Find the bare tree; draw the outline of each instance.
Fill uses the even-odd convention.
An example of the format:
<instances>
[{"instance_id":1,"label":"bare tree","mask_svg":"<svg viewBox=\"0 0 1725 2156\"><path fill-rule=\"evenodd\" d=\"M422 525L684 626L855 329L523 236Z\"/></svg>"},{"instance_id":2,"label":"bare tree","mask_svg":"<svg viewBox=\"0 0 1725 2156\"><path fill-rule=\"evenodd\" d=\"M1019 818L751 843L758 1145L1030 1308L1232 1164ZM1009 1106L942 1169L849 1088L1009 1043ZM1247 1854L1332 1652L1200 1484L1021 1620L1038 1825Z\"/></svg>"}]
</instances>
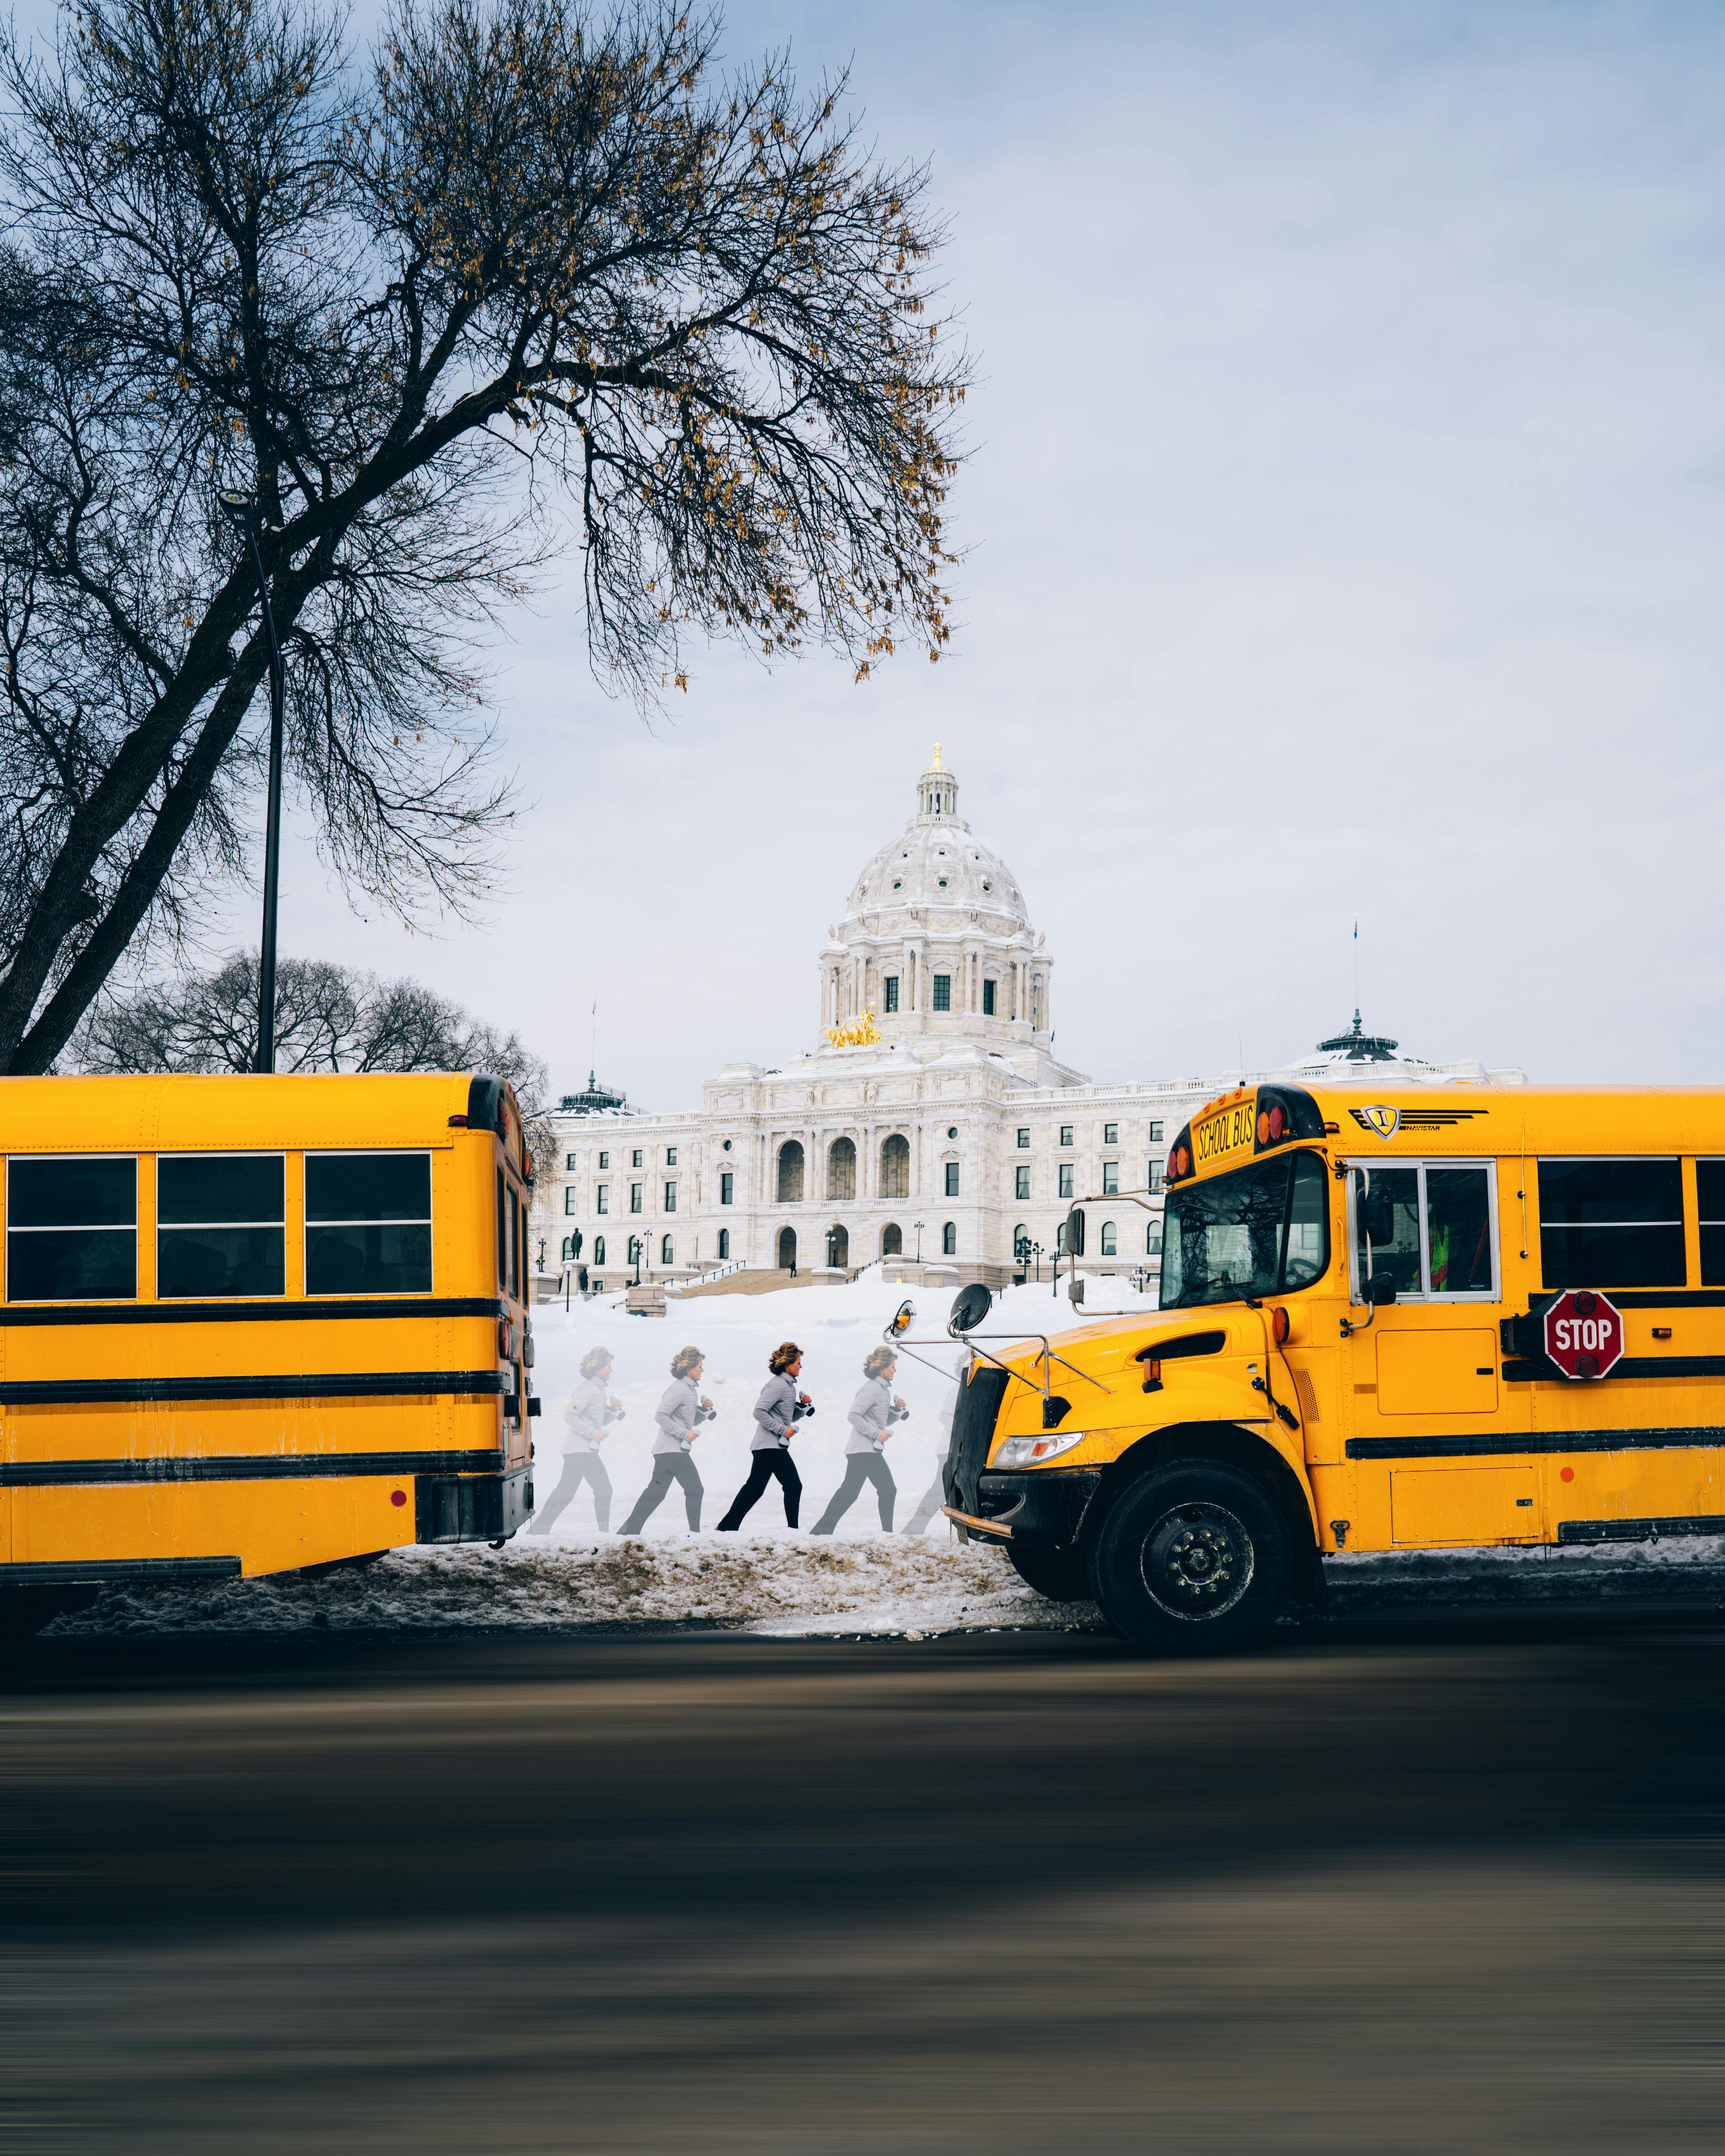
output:
<instances>
[{"instance_id":1,"label":"bare tree","mask_svg":"<svg viewBox=\"0 0 1725 2156\"><path fill-rule=\"evenodd\" d=\"M553 1144L547 1067L512 1032L504 1034L413 979L382 982L371 973L324 961L286 958L278 968L277 1068L283 1072L485 1071L512 1083L537 1157ZM131 995L105 995L90 1011L68 1047L65 1064L91 1073L246 1072L255 1069L259 961L254 954L234 953L213 970L147 985Z\"/></svg>"},{"instance_id":2,"label":"bare tree","mask_svg":"<svg viewBox=\"0 0 1725 2156\"><path fill-rule=\"evenodd\" d=\"M844 79L801 93L780 60L715 80L718 18L655 0L399 0L367 65L352 64L341 20L306 0L85 0L46 59L0 38L10 120L0 142L12 235L0 268L0 1072L48 1069L122 957L155 932L176 932L204 882L242 866L260 764L254 702L267 664L250 567L215 511L218 485L255 494L274 613L288 646L290 773L341 874L401 910L430 895L459 909L483 886L507 793L490 778L475 644L567 534L581 545L588 650L599 680L646 701L685 680L691 636L733 637L768 660L817 639L850 654L860 675L902 639L937 653L947 635L942 514L968 362L932 311L932 223L922 170L882 168L840 112Z\"/></svg>"}]
</instances>

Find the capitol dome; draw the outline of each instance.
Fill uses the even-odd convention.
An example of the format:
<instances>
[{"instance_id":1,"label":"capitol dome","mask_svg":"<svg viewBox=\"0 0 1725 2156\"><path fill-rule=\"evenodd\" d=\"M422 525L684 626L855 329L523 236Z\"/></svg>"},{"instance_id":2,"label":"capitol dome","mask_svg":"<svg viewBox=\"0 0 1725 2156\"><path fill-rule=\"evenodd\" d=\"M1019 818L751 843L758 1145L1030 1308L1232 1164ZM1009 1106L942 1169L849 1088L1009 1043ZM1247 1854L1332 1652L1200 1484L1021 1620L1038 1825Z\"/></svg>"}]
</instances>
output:
<instances>
[{"instance_id":1,"label":"capitol dome","mask_svg":"<svg viewBox=\"0 0 1725 2156\"><path fill-rule=\"evenodd\" d=\"M916 812L902 832L873 855L849 892L846 910L821 955L823 1024L831 1052L855 1054L873 1043L829 1040L833 1034L866 1034L870 1012L880 1041L922 1060L963 1050L999 1057L1033 1084L1071 1082L1050 1058L1052 959L1032 926L1017 877L957 814L958 783L937 744L932 762L917 781Z\"/></svg>"}]
</instances>

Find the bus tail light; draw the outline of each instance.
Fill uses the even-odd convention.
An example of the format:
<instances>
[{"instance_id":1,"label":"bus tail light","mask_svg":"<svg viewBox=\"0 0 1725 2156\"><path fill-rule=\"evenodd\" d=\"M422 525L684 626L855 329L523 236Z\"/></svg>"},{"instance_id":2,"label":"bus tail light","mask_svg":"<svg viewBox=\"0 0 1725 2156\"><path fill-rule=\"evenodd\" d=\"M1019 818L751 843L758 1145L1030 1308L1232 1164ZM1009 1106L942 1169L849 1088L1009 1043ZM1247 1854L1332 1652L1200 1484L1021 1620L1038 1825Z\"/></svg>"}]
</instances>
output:
<instances>
[{"instance_id":1,"label":"bus tail light","mask_svg":"<svg viewBox=\"0 0 1725 2156\"><path fill-rule=\"evenodd\" d=\"M516 1344L514 1328L511 1322L506 1317L498 1321L498 1352L500 1358L505 1361L513 1361Z\"/></svg>"}]
</instances>

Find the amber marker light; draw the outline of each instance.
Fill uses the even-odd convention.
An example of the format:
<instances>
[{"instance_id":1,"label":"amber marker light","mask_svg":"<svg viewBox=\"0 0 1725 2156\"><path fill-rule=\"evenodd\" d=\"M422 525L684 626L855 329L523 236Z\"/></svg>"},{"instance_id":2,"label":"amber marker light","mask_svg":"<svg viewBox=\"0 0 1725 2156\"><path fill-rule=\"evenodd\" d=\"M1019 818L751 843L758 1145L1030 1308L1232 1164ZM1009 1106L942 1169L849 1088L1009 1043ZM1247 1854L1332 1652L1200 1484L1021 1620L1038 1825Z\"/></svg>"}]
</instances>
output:
<instances>
[{"instance_id":1,"label":"amber marker light","mask_svg":"<svg viewBox=\"0 0 1725 2156\"><path fill-rule=\"evenodd\" d=\"M1289 1313L1285 1306L1276 1306L1271 1316L1271 1328L1273 1339L1278 1346L1285 1344L1290 1337L1291 1323Z\"/></svg>"}]
</instances>

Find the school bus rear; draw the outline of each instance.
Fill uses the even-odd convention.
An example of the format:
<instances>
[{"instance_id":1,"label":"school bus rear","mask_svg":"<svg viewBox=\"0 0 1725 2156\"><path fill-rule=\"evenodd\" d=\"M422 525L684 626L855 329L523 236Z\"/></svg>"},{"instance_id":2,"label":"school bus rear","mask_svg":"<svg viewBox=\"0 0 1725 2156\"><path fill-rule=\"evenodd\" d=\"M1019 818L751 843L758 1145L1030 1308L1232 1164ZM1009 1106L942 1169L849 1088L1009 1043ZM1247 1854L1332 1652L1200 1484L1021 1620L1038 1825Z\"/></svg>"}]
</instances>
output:
<instances>
[{"instance_id":1,"label":"school bus rear","mask_svg":"<svg viewBox=\"0 0 1725 2156\"><path fill-rule=\"evenodd\" d=\"M1488 1546L1594 1545L1725 1533L1725 1093L1399 1086L1384 1091L1263 1086L1215 1101L1175 1141L1168 1159L1162 1308L1154 1317L1104 1321L973 1369L955 1424L947 1494L967 1532L999 1538L1030 1583L1056 1594L1093 1593L1132 1635L1172 1651L1206 1651L1256 1638L1290 1602L1322 1598L1325 1557Z\"/></svg>"},{"instance_id":2,"label":"school bus rear","mask_svg":"<svg viewBox=\"0 0 1725 2156\"><path fill-rule=\"evenodd\" d=\"M6 1285L0 1308L0 1589L41 1594L123 1579L216 1578L337 1563L410 1543L504 1539L531 1512L531 1328L526 1302L529 1164L518 1108L507 1086L484 1075L50 1078L0 1081Z\"/></svg>"}]
</instances>

